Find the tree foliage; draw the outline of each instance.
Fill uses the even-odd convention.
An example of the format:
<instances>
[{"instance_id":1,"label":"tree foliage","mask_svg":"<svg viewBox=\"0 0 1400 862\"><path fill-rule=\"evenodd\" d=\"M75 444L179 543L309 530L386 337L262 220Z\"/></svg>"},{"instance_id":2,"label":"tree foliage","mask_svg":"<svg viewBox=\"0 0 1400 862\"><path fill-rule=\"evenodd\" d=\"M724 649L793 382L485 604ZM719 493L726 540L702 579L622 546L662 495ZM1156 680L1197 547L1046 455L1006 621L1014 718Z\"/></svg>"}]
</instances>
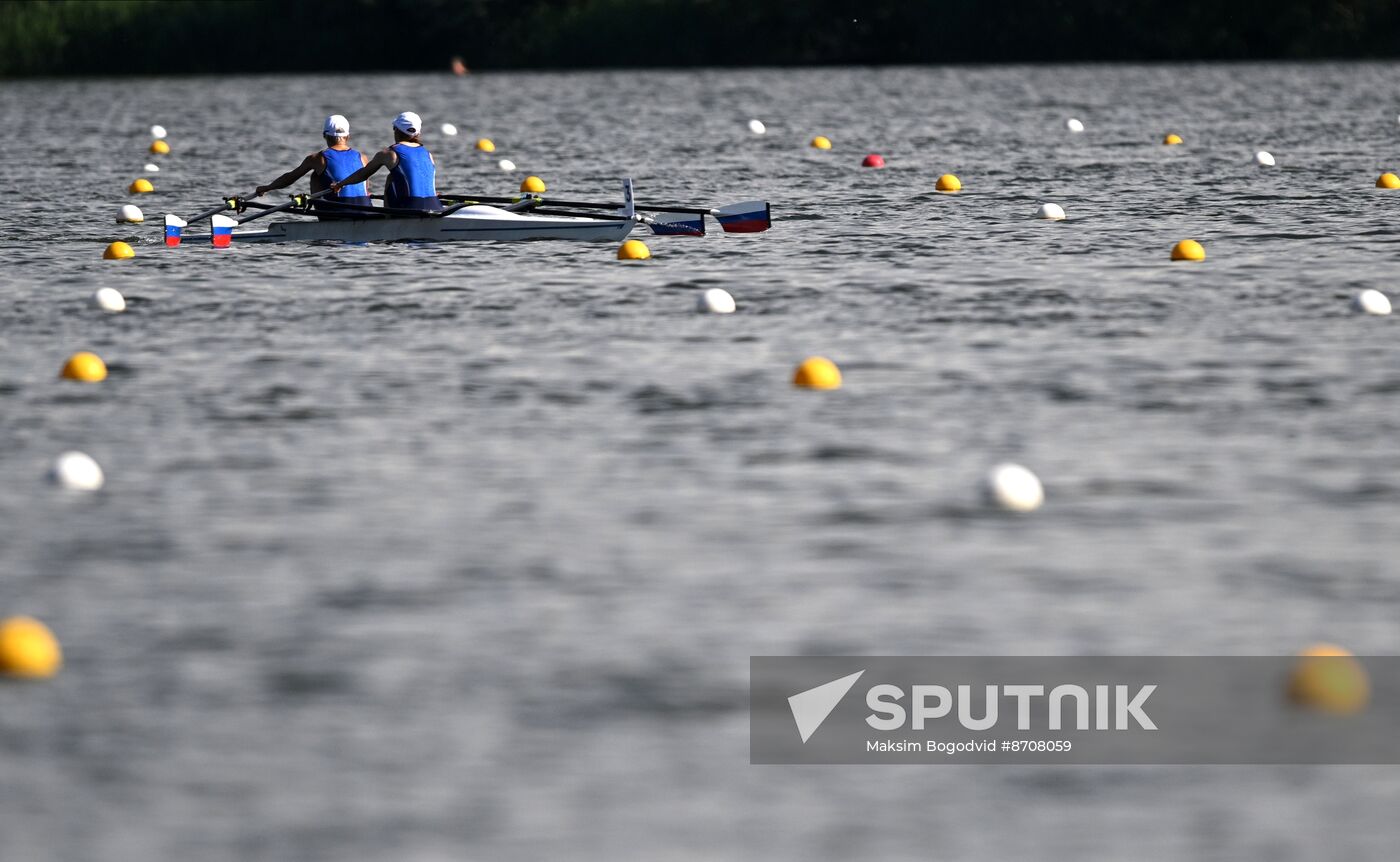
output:
<instances>
[{"instance_id":1,"label":"tree foliage","mask_svg":"<svg viewBox=\"0 0 1400 862\"><path fill-rule=\"evenodd\" d=\"M673 0L335 0L244 0L240 2L192 2L188 0L22 0L0 3L0 75L133 74L232 71L410 70L442 68L450 56L461 55L470 66L493 68L571 68L651 66L843 64L1116 60L1268 59L1391 57L1400 53L1400 4L1392 0L1017 0Z\"/></svg>"}]
</instances>

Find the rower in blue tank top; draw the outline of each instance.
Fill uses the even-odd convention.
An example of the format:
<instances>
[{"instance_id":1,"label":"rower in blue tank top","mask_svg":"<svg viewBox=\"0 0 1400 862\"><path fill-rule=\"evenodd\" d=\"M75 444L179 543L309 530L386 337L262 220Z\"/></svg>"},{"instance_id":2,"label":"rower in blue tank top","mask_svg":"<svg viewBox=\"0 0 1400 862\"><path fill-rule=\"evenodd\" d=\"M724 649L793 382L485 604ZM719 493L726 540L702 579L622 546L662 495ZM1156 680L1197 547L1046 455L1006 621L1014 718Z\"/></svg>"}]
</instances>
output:
<instances>
[{"instance_id":1,"label":"rower in blue tank top","mask_svg":"<svg viewBox=\"0 0 1400 862\"><path fill-rule=\"evenodd\" d=\"M327 146L321 151L307 156L298 167L280 176L267 185L258 187L255 196L261 196L269 191L287 187L309 172L311 193L315 193L329 189L331 185L362 169L367 163L365 157L349 145L349 124L345 117L337 114L326 118L322 131ZM370 207L372 203L367 183L346 184L335 194L314 202L320 218L356 217L364 214L350 207Z\"/></svg>"},{"instance_id":2,"label":"rower in blue tank top","mask_svg":"<svg viewBox=\"0 0 1400 862\"><path fill-rule=\"evenodd\" d=\"M422 120L416 113L403 112L393 121L394 144L378 153L362 168L344 179L331 184L330 188L338 191L366 179L383 167L389 167L390 173L385 189L385 206L391 208L436 211L441 209L435 186L435 163L432 156L421 143Z\"/></svg>"}]
</instances>

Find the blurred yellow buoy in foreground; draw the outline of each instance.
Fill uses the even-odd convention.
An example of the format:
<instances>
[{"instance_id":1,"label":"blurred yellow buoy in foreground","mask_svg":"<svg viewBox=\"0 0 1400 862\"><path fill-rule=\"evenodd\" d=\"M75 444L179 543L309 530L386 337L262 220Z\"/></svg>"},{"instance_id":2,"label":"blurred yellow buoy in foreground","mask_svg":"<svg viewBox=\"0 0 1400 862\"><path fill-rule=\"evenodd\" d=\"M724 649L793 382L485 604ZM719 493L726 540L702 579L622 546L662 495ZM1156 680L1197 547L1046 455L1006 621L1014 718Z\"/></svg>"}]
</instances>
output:
<instances>
[{"instance_id":1,"label":"blurred yellow buoy in foreground","mask_svg":"<svg viewBox=\"0 0 1400 862\"><path fill-rule=\"evenodd\" d=\"M48 627L38 620L28 617L18 616L9 618L0 623L0 672L10 676L31 679L42 679L54 676L62 666L62 655L59 643Z\"/></svg>"},{"instance_id":2,"label":"blurred yellow buoy in foreground","mask_svg":"<svg viewBox=\"0 0 1400 862\"><path fill-rule=\"evenodd\" d=\"M1400 177L1393 173L1385 172L1376 180L1376 188L1395 189L1400 189Z\"/></svg>"},{"instance_id":3,"label":"blurred yellow buoy in foreground","mask_svg":"<svg viewBox=\"0 0 1400 862\"><path fill-rule=\"evenodd\" d=\"M1354 714L1364 709L1370 700L1370 685L1367 673L1358 660L1346 649L1333 644L1321 643L1310 646L1301 652L1289 678L1288 697L1295 704L1317 710L1342 715Z\"/></svg>"},{"instance_id":4,"label":"blurred yellow buoy in foreground","mask_svg":"<svg viewBox=\"0 0 1400 862\"><path fill-rule=\"evenodd\" d=\"M826 136L818 135L813 138L810 143L810 146L817 149L828 150L832 148L832 142Z\"/></svg>"},{"instance_id":5,"label":"blurred yellow buoy in foreground","mask_svg":"<svg viewBox=\"0 0 1400 862\"><path fill-rule=\"evenodd\" d=\"M133 258L135 255L134 249L128 244L124 242L118 241L108 245L104 251L103 258L110 260L116 260Z\"/></svg>"},{"instance_id":6,"label":"blurred yellow buoy in foreground","mask_svg":"<svg viewBox=\"0 0 1400 862\"><path fill-rule=\"evenodd\" d=\"M944 174L937 179L936 188L938 191L949 192L956 192L961 190L962 184L957 176L950 174Z\"/></svg>"},{"instance_id":7,"label":"blurred yellow buoy in foreground","mask_svg":"<svg viewBox=\"0 0 1400 862\"><path fill-rule=\"evenodd\" d=\"M618 248L617 257L620 260L642 260L649 259L651 255L649 249L646 244L639 240L627 240Z\"/></svg>"},{"instance_id":8,"label":"blurred yellow buoy in foreground","mask_svg":"<svg viewBox=\"0 0 1400 862\"><path fill-rule=\"evenodd\" d=\"M1177 242L1171 251L1171 260L1176 261L1203 261L1206 257L1205 250L1199 242L1189 239Z\"/></svg>"},{"instance_id":9,"label":"blurred yellow buoy in foreground","mask_svg":"<svg viewBox=\"0 0 1400 862\"><path fill-rule=\"evenodd\" d=\"M490 139L484 138L479 138L475 144L475 148L480 151L489 153L495 151L495 145Z\"/></svg>"},{"instance_id":10,"label":"blurred yellow buoy in foreground","mask_svg":"<svg viewBox=\"0 0 1400 862\"><path fill-rule=\"evenodd\" d=\"M1183 139L1178 135L1174 133L1168 133L1163 140L1163 145L1179 145L1184 143Z\"/></svg>"},{"instance_id":11,"label":"blurred yellow buoy in foreground","mask_svg":"<svg viewBox=\"0 0 1400 862\"><path fill-rule=\"evenodd\" d=\"M842 377L839 369L831 360L818 356L806 358L799 366L794 373L793 381L794 385L806 388L830 390L839 388L842 383Z\"/></svg>"},{"instance_id":12,"label":"blurred yellow buoy in foreground","mask_svg":"<svg viewBox=\"0 0 1400 862\"><path fill-rule=\"evenodd\" d=\"M103 360L94 353L83 351L74 354L67 360L61 372L61 377L72 380L83 382L99 382L107 378L107 368Z\"/></svg>"},{"instance_id":13,"label":"blurred yellow buoy in foreground","mask_svg":"<svg viewBox=\"0 0 1400 862\"><path fill-rule=\"evenodd\" d=\"M149 149L149 153L161 155L169 154L170 148L168 144L163 140L158 139L152 142Z\"/></svg>"},{"instance_id":14,"label":"blurred yellow buoy in foreground","mask_svg":"<svg viewBox=\"0 0 1400 862\"><path fill-rule=\"evenodd\" d=\"M533 193L544 193L546 190L546 185L539 177L531 175L525 178L522 182L520 188L520 192Z\"/></svg>"},{"instance_id":15,"label":"blurred yellow buoy in foreground","mask_svg":"<svg viewBox=\"0 0 1400 862\"><path fill-rule=\"evenodd\" d=\"M138 178L131 183L128 189L129 193L138 194L150 193L154 191L154 188L150 181L144 178Z\"/></svg>"}]
</instances>

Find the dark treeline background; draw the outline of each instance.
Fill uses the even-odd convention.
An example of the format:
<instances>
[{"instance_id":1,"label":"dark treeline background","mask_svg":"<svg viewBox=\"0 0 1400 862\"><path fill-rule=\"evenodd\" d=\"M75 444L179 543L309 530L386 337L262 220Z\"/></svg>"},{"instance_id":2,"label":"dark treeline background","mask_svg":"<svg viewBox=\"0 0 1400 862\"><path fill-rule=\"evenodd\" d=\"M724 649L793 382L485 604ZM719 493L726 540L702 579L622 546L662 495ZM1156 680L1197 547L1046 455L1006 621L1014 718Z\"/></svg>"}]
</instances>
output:
<instances>
[{"instance_id":1,"label":"dark treeline background","mask_svg":"<svg viewBox=\"0 0 1400 862\"><path fill-rule=\"evenodd\" d=\"M726 65L857 64L1098 60L1281 59L1389 57L1400 55L1400 0L868 0L0 0L0 76L168 73L172 72L444 69L450 56L461 56L469 67L490 69Z\"/></svg>"}]
</instances>

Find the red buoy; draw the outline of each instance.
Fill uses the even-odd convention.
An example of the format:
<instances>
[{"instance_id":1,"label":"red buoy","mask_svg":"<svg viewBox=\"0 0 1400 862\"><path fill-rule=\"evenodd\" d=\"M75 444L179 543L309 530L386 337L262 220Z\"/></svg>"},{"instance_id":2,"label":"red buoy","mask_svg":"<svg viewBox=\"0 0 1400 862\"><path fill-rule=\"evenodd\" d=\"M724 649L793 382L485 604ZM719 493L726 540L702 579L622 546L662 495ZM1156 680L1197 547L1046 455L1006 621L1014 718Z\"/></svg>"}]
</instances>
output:
<instances>
[{"instance_id":1,"label":"red buoy","mask_svg":"<svg viewBox=\"0 0 1400 862\"><path fill-rule=\"evenodd\" d=\"M866 156L862 163L862 167L881 168L885 167L885 160L881 155L873 153Z\"/></svg>"}]
</instances>

